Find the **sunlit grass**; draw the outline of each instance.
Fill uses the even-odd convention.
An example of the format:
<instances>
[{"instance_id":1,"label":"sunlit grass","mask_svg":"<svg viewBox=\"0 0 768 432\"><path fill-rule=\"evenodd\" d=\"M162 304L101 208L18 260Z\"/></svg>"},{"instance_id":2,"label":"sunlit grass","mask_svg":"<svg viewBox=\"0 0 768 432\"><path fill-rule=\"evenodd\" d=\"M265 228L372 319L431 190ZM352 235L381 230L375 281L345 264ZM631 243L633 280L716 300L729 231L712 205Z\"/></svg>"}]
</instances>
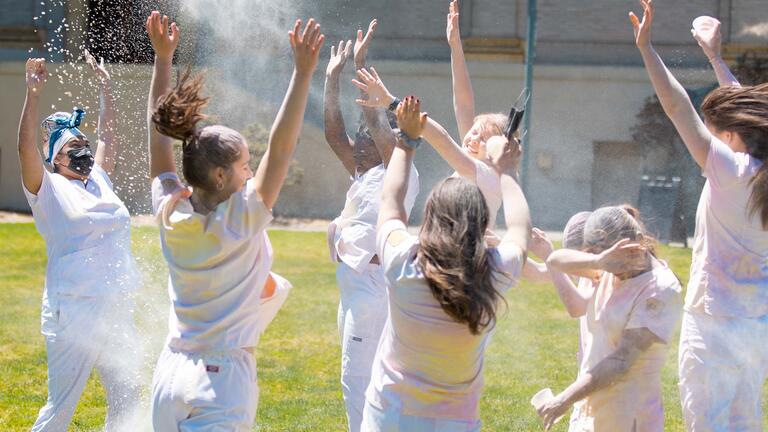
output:
<instances>
[{"instance_id":1,"label":"sunlit grass","mask_svg":"<svg viewBox=\"0 0 768 432\"><path fill-rule=\"evenodd\" d=\"M270 235L276 255L274 270L289 279L295 287L285 306L262 339L258 351L260 398L256 431L342 431L346 423L339 382L339 346L336 325L337 292L334 263L329 262L323 233L272 231ZM508 294L509 308L499 323L486 357L485 391L481 402L484 431L516 431L543 430L529 402L530 396L545 386L560 391L576 376L577 322L567 316L551 286L524 284ZM43 337L39 333L39 315L46 260L44 244L32 224L0 224L0 254L3 264L0 269L0 372L3 378L0 394L0 430L29 430L46 397L46 361ZM147 385L164 337L168 304L166 286L167 274L160 251L157 231L151 227L134 228L134 251L145 275L145 286L141 292L137 308L137 324L147 341L146 377L142 378ZM95 373L91 378L76 411L71 430L93 430L103 427L106 401ZM676 337L663 374L667 430L682 430L676 382ZM662 247L660 253L671 265L683 282L687 281L691 250ZM564 431L566 422L561 422L555 430Z\"/></svg>"}]
</instances>

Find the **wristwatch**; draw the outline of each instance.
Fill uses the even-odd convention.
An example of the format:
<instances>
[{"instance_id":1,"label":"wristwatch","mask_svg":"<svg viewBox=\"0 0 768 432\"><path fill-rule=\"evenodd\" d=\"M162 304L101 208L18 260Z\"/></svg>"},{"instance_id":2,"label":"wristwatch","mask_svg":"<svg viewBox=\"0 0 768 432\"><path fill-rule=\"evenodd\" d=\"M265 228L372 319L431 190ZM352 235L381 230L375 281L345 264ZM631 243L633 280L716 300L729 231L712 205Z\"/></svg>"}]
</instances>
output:
<instances>
[{"instance_id":1,"label":"wristwatch","mask_svg":"<svg viewBox=\"0 0 768 432\"><path fill-rule=\"evenodd\" d=\"M399 98L395 97L388 107L388 110L394 112L395 110L401 102L401 101Z\"/></svg>"},{"instance_id":2,"label":"wristwatch","mask_svg":"<svg viewBox=\"0 0 768 432\"><path fill-rule=\"evenodd\" d=\"M414 139L410 138L409 135L401 130L396 133L397 138L407 147L413 150L417 149L423 141L421 137Z\"/></svg>"}]
</instances>

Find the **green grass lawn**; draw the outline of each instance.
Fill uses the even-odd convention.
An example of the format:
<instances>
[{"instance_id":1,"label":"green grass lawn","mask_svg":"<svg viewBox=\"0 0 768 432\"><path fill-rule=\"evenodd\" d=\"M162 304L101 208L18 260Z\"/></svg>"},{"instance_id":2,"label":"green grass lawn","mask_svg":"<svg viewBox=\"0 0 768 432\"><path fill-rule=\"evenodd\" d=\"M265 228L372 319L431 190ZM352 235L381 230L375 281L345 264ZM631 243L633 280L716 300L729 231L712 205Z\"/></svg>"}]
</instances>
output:
<instances>
[{"instance_id":1,"label":"green grass lawn","mask_svg":"<svg viewBox=\"0 0 768 432\"><path fill-rule=\"evenodd\" d=\"M337 291L334 265L329 262L323 233L272 231L270 235L276 254L274 270L293 282L294 289L285 306L263 337L258 350L260 397L256 431L343 431L346 423L339 382L339 344L336 326ZM482 400L482 418L485 431L515 431L544 430L528 400L534 393L545 386L557 392L573 380L577 371L576 356L578 335L577 322L567 316L551 286L524 284L509 292L509 310L502 316L485 360L485 388ZM39 315L46 260L44 244L32 224L0 224L0 307L0 431L29 430L46 397L46 360L43 337L39 333ZM139 296L136 317L147 353L144 377L137 378L148 384L166 331L168 303L166 287L167 273L159 248L158 232L152 228L134 228L134 251L145 276L145 285ZM94 430L102 427L105 413L105 395L94 372L77 407L71 430ZM678 398L675 360L677 341L676 337L663 374L667 430L682 430ZM661 253L685 284L688 277L691 250L662 247ZM141 419L149 430L148 410ZM564 431L566 422L561 422L555 430Z\"/></svg>"}]
</instances>

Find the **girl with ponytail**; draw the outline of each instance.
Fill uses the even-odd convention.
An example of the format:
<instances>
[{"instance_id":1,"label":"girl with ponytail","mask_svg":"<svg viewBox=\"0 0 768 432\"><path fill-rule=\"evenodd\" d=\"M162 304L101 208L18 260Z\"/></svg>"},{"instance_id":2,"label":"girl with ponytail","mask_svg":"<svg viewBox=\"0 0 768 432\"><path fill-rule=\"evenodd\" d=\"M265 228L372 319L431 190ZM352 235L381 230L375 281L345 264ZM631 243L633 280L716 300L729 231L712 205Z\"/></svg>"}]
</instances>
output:
<instances>
[{"instance_id":1,"label":"girl with ponytail","mask_svg":"<svg viewBox=\"0 0 768 432\"><path fill-rule=\"evenodd\" d=\"M761 409L762 387L768 372L768 281L768 143L768 84L740 87L719 57L719 25L694 30L694 35L714 65L721 87L709 94L702 105L703 122L699 117L684 89L671 74L651 44L651 27L654 10L652 0L642 0L644 12L642 21L630 12L637 45L662 106L707 180L701 195L697 212L692 264L686 297L679 352L680 387L684 418L688 430L762 430L763 415Z\"/></svg>"},{"instance_id":2,"label":"girl with ponytail","mask_svg":"<svg viewBox=\"0 0 768 432\"><path fill-rule=\"evenodd\" d=\"M312 76L324 38L319 25L310 19L302 33L299 19L289 35L295 66L289 88L271 131L268 148L254 175L249 166L250 158L246 140L237 131L221 125L197 127L208 99L200 95L203 81L184 72L174 89L170 86L173 55L181 36L178 27L156 11L147 18L146 26L155 54L154 70L148 104L149 153L153 208L159 223L163 253L168 263L171 306L168 337L154 373L152 395L153 431L166 431L209 429L243 431L252 431L258 398L254 351L261 333L274 311L261 308L263 293L279 291L287 282L269 272L272 262L272 250L265 229L272 218L271 211L285 179L301 128ZM172 142L174 138L182 141L182 172L190 188L183 187L176 172Z\"/></svg>"},{"instance_id":3,"label":"girl with ponytail","mask_svg":"<svg viewBox=\"0 0 768 432\"><path fill-rule=\"evenodd\" d=\"M384 328L373 365L371 381L366 396L362 431L405 430L432 431L454 430L475 431L480 430L479 403L483 385L482 370L484 350L504 299L505 292L515 284L521 273L530 234L530 217L526 200L516 180L520 146L508 145L505 137L494 137L507 151L495 154L493 164L502 173L501 177L507 233L497 248L487 248L484 236L490 222L490 212L480 189L464 179L453 177L444 180L433 189L427 201L424 220L418 236L410 235L406 229L406 198L412 161L427 120L426 114L420 114L419 100L409 97L397 107L398 124L401 130L397 145L390 159L383 186L377 233L377 245L388 284L389 316Z\"/></svg>"}]
</instances>

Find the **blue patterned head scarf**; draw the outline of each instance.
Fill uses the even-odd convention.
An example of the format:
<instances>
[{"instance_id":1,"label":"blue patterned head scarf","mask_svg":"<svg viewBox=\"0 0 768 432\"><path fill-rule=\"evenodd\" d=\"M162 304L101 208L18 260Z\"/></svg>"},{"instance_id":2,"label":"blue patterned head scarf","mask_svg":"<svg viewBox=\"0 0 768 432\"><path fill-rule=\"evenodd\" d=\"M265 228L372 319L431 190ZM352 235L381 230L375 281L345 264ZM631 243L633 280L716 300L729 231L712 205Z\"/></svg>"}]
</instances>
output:
<instances>
[{"instance_id":1,"label":"blue patterned head scarf","mask_svg":"<svg viewBox=\"0 0 768 432\"><path fill-rule=\"evenodd\" d=\"M72 114L61 112L54 113L45 119L42 124L43 134L48 146L48 153L46 161L50 163L54 156L72 139L85 136L78 128L86 112L81 109L75 109Z\"/></svg>"}]
</instances>

